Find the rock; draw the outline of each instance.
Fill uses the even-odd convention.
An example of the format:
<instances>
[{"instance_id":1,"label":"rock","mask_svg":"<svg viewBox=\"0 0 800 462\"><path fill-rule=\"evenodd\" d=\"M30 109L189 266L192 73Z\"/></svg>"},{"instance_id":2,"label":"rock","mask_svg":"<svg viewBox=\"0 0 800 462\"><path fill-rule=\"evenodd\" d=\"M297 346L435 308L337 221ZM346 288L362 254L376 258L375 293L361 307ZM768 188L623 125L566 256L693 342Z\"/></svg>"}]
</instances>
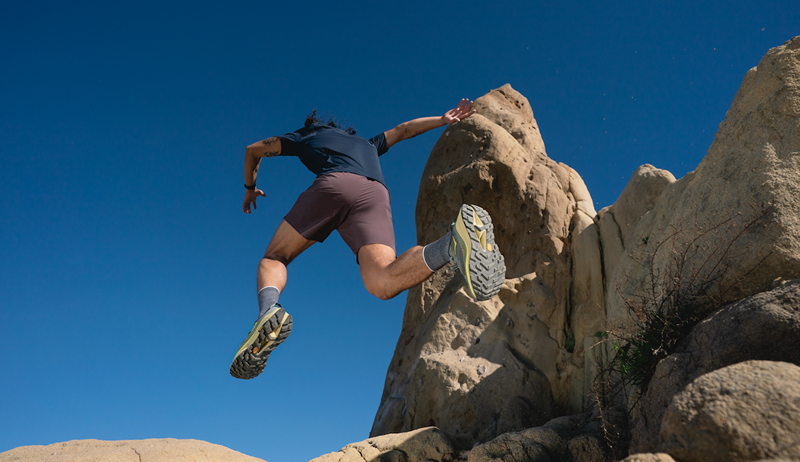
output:
<instances>
[{"instance_id":1,"label":"rock","mask_svg":"<svg viewBox=\"0 0 800 462\"><path fill-rule=\"evenodd\" d=\"M567 442L568 448L571 457L570 462L605 462L610 460L605 453L601 443L597 438L586 435L573 438Z\"/></svg>"},{"instance_id":2,"label":"rock","mask_svg":"<svg viewBox=\"0 0 800 462\"><path fill-rule=\"evenodd\" d=\"M623 235L625 248L608 282L607 311L609 322L626 322L629 312L622 294L634 294L648 286L651 273L664 276L674 264L675 253L669 249L675 243L678 255L696 237L728 219L732 221L693 242L701 251L689 256L682 273L686 284L693 273L704 281L715 264L703 266L710 252L734 242L724 257L712 257L712 263L721 262L719 278L706 293L718 305L769 289L776 276L791 279L800 277L800 166L796 159L800 148L800 36L768 51L757 67L749 70L707 154L695 171L665 187L652 209L640 218L627 238ZM761 215L762 210L768 211L756 228L734 240L744 223ZM631 220L619 228L630 230ZM613 213L617 219L623 207Z\"/></svg>"},{"instance_id":3,"label":"rock","mask_svg":"<svg viewBox=\"0 0 800 462\"><path fill-rule=\"evenodd\" d=\"M782 457L800 458L800 367L789 363L765 361L747 361L706 374L695 380L672 400L662 422L660 451L667 452L674 458L683 462L722 460L733 462Z\"/></svg>"},{"instance_id":4,"label":"rock","mask_svg":"<svg viewBox=\"0 0 800 462\"><path fill-rule=\"evenodd\" d=\"M570 454L567 446L554 430L539 428L532 428L521 432L513 433L507 433L491 441L477 446L469 452L468 462L555 462L569 459Z\"/></svg>"},{"instance_id":5,"label":"rock","mask_svg":"<svg viewBox=\"0 0 800 462\"><path fill-rule=\"evenodd\" d=\"M678 347L676 353L666 358L659 363L647 390L639 402L640 416L632 433L631 452L649 452L655 450L659 443L659 433L663 416L672 398L694 379L706 373L737 363L750 360L764 360L788 362L800 365L800 350L797 346L797 341L800 337L800 279L783 284L770 291L758 294L717 310L698 324Z\"/></svg>"},{"instance_id":6,"label":"rock","mask_svg":"<svg viewBox=\"0 0 800 462\"><path fill-rule=\"evenodd\" d=\"M78 440L44 446L24 446L0 453L0 462L83 462L92 461L115 462L256 462L264 460L245 455L219 445L196 440L158 439L148 439L144 440L120 441Z\"/></svg>"},{"instance_id":7,"label":"rock","mask_svg":"<svg viewBox=\"0 0 800 462\"><path fill-rule=\"evenodd\" d=\"M583 330L595 329L602 323L602 290L590 286L602 279L597 237L585 228L593 227L591 199L580 177L571 169L548 158L532 112L526 99L507 85L476 100L477 113L447 128L433 149L422 177L416 214L418 242L427 244L445 234L462 203L474 203L486 209L493 218L496 240L505 255L508 279L495 299L475 303L465 294L461 277L445 268L409 292L403 324L371 436L435 425L469 447L476 440L489 440L502 432L541 425L562 411L582 411L584 379L572 381L573 372L584 368L583 339L577 342L567 329L570 300L582 300L581 312L596 311L595 321L579 323ZM587 264L581 266L581 289L587 294L572 297L570 248L579 247ZM569 237L572 226L579 226L587 236L571 246ZM589 218L573 219L577 212Z\"/></svg>"},{"instance_id":8,"label":"rock","mask_svg":"<svg viewBox=\"0 0 800 462\"><path fill-rule=\"evenodd\" d=\"M607 323L615 327L631 322L631 295L664 293L668 289L686 289L690 302L704 302L703 311L769 289L777 278L800 278L800 59L800 36L768 52L756 68L749 70L705 158L696 170L676 181L670 173L645 164L637 170L615 204L595 213L587 187L572 168L548 158L529 102L507 84L476 100L477 113L447 128L436 144L423 173L416 212L418 242L425 245L444 235L462 203L474 203L486 209L493 218L497 243L505 257L508 278L496 297L480 303L468 299L460 275L445 268L409 291L400 338L388 369L382 399L370 434L374 436L435 425L454 437L460 447L491 439L504 432L541 425L554 416L583 413L595 376L613 353L610 342L602 342ZM645 433L652 433L666 404L654 402ZM662 380L667 388L675 388L693 378L676 373Z\"/></svg>"},{"instance_id":9,"label":"rock","mask_svg":"<svg viewBox=\"0 0 800 462\"><path fill-rule=\"evenodd\" d=\"M640 453L631 455L625 458L622 462L676 462L669 454L663 453Z\"/></svg>"},{"instance_id":10,"label":"rock","mask_svg":"<svg viewBox=\"0 0 800 462\"><path fill-rule=\"evenodd\" d=\"M634 230L640 219L654 207L664 189L676 180L670 172L645 164L637 169L615 203L601 210L597 216L600 233L603 245L604 270L605 274L612 275L619 259L626 249L635 249L640 243L633 240Z\"/></svg>"},{"instance_id":11,"label":"rock","mask_svg":"<svg viewBox=\"0 0 800 462\"><path fill-rule=\"evenodd\" d=\"M349 444L337 452L324 455L309 462L448 462L456 460L456 452L448 436L435 427L428 427L404 433L385 435L371 438L361 442Z\"/></svg>"}]
</instances>

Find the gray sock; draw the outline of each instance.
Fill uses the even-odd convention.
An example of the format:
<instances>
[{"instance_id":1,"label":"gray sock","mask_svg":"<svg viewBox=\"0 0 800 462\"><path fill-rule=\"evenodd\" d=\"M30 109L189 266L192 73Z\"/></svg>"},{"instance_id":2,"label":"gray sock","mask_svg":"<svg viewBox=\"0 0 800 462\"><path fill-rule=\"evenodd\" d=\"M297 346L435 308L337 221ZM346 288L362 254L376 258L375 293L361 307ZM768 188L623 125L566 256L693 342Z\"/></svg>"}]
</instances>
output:
<instances>
[{"instance_id":1,"label":"gray sock","mask_svg":"<svg viewBox=\"0 0 800 462\"><path fill-rule=\"evenodd\" d=\"M259 318L265 313L276 303L278 302L280 292L276 287L272 286L267 286L258 291L258 301L260 313L259 314Z\"/></svg>"},{"instance_id":2,"label":"gray sock","mask_svg":"<svg viewBox=\"0 0 800 462\"><path fill-rule=\"evenodd\" d=\"M449 248L451 239L451 232L449 232L433 243L426 245L423 249L423 258L425 263L431 271L436 271L451 262L449 254Z\"/></svg>"}]
</instances>

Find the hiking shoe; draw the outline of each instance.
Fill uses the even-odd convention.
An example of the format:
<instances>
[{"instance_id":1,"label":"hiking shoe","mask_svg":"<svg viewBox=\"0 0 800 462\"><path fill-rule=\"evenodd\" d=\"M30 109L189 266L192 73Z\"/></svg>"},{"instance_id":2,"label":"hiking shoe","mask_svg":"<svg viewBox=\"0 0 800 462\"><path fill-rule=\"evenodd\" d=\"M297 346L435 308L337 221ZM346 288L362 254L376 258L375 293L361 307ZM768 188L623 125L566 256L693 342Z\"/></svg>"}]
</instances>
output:
<instances>
[{"instance_id":1,"label":"hiking shoe","mask_svg":"<svg viewBox=\"0 0 800 462\"><path fill-rule=\"evenodd\" d=\"M277 302L262 316L258 319L246 339L240 347L230 367L230 373L233 377L241 379L250 379L259 375L264 369L270 354L275 348L286 340L291 332L293 319Z\"/></svg>"},{"instance_id":2,"label":"hiking shoe","mask_svg":"<svg viewBox=\"0 0 800 462\"><path fill-rule=\"evenodd\" d=\"M466 282L466 287L471 297L477 301L488 300L498 293L505 279L505 267L504 258L494 240L493 226L489 214L483 209L475 205L463 204L455 223L451 225L452 240L449 249L450 258L458 267Z\"/></svg>"}]
</instances>

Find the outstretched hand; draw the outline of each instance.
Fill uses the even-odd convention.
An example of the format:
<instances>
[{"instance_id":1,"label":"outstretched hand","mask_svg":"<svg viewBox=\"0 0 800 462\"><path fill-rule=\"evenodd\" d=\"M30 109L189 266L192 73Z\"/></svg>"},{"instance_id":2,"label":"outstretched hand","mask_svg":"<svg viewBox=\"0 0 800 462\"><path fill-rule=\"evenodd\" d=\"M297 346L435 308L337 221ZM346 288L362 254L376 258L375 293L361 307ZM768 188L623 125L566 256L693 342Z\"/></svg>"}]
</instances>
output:
<instances>
[{"instance_id":1,"label":"outstretched hand","mask_svg":"<svg viewBox=\"0 0 800 462\"><path fill-rule=\"evenodd\" d=\"M250 206L252 203L253 210L257 210L256 201L257 197L261 196L264 197L267 195L261 190L257 188L253 190L246 190L243 205L243 211L246 215L251 213Z\"/></svg>"},{"instance_id":2,"label":"outstretched hand","mask_svg":"<svg viewBox=\"0 0 800 462\"><path fill-rule=\"evenodd\" d=\"M448 124L450 124L461 120L472 115L476 111L471 109L473 104L473 102L466 99L462 99L456 108L450 110L445 113L441 118Z\"/></svg>"}]
</instances>

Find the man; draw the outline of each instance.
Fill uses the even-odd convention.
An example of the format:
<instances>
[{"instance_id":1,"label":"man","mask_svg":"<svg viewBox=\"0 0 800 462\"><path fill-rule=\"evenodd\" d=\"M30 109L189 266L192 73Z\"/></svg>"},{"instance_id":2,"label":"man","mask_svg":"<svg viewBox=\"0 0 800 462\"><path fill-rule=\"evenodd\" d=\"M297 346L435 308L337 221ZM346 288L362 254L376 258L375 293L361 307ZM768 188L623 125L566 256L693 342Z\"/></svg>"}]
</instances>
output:
<instances>
[{"instance_id":1,"label":"man","mask_svg":"<svg viewBox=\"0 0 800 462\"><path fill-rule=\"evenodd\" d=\"M416 246L396 257L388 189L385 185L378 158L396 143L442 126L457 122L473 114L472 102L463 98L458 105L441 116L415 119L401 124L368 140L357 136L352 129L340 130L333 122L321 123L313 111L303 128L285 135L268 138L247 147L244 162L245 197L242 210L247 214L256 209L256 199L266 194L255 186L261 158L283 155L297 156L317 177L311 187L303 193L278 227L258 267L257 280L259 316L252 330L237 352L230 369L231 375L244 379L253 378L263 371L270 353L288 337L291 331L292 319L277 301L287 281L287 264L316 242L323 242L335 228L355 254L363 282L368 292L385 301L425 280L446 264L455 262L464 278L468 293L477 300L487 300L497 293L505 278L504 259L494 241L493 228L489 215L479 206L463 205L450 232L435 242L424 247Z\"/></svg>"}]
</instances>

